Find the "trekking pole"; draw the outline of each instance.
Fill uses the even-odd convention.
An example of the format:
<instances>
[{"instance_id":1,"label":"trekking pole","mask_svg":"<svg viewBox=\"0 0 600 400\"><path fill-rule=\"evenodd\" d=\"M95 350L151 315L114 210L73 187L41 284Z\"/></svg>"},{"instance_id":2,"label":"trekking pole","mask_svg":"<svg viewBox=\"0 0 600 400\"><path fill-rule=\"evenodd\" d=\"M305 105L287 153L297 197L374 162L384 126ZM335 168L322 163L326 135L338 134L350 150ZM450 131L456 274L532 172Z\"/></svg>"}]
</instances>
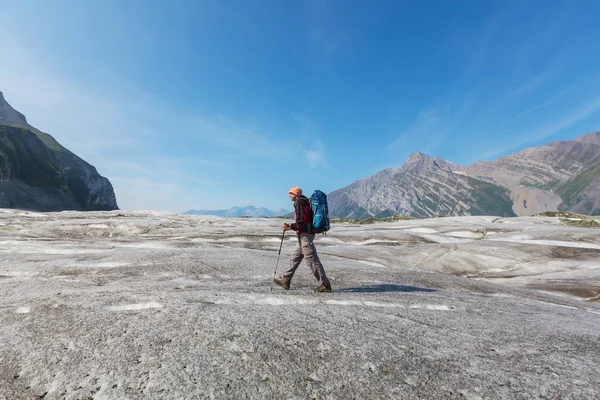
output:
<instances>
[{"instance_id":1,"label":"trekking pole","mask_svg":"<svg viewBox=\"0 0 600 400\"><path fill-rule=\"evenodd\" d=\"M274 280L276 277L276 273L281 252L282 246L284 240L285 232L286 232L284 229L282 235L281 239L280 248L279 249L277 261L274 272ZM273 288L273 285L271 285L271 292Z\"/></svg>"}]
</instances>

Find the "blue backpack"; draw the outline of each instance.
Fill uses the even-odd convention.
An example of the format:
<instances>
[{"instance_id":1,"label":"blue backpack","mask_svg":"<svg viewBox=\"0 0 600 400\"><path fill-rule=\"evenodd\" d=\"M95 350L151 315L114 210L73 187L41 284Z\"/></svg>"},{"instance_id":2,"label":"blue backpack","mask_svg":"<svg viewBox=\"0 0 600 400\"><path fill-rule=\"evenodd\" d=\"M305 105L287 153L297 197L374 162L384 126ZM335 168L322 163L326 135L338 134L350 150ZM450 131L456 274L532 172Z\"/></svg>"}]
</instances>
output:
<instances>
[{"instance_id":1,"label":"blue backpack","mask_svg":"<svg viewBox=\"0 0 600 400\"><path fill-rule=\"evenodd\" d=\"M327 195L319 190L315 190L315 191L310 198L311 207L313 216L313 227L312 231L315 233L324 233L330 229L330 222L328 212Z\"/></svg>"}]
</instances>

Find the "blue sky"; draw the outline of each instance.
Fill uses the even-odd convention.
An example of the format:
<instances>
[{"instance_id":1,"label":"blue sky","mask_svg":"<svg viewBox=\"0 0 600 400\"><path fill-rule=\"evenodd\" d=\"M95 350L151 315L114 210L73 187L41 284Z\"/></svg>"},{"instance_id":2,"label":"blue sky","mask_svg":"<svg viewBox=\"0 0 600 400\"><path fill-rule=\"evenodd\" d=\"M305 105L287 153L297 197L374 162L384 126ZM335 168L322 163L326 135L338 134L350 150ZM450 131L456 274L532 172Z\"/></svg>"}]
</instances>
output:
<instances>
[{"instance_id":1,"label":"blue sky","mask_svg":"<svg viewBox=\"0 0 600 400\"><path fill-rule=\"evenodd\" d=\"M600 1L494 1L326 1L246 0L232 1L92 0L54 1L0 0L0 89L12 105L27 116L31 124L55 137L59 142L95 166L114 186L121 209L151 209L179 212L191 209L212 209L251 205L291 209L286 191L296 184L309 193L316 188L329 193L387 168L402 166L411 153L418 151L463 165L495 158L556 140L569 140L600 129Z\"/></svg>"}]
</instances>

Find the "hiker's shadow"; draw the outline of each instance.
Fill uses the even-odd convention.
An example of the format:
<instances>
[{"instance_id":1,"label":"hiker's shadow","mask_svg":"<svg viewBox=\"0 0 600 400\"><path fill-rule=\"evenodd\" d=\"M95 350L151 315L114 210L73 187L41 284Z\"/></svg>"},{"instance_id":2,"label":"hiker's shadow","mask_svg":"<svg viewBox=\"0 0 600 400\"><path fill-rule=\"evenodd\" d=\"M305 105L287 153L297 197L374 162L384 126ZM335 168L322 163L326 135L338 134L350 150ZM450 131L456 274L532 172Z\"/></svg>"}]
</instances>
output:
<instances>
[{"instance_id":1,"label":"hiker's shadow","mask_svg":"<svg viewBox=\"0 0 600 400\"><path fill-rule=\"evenodd\" d=\"M406 293L415 292L434 292L439 291L436 289L422 288L411 286L402 285L394 284L379 284L375 285L368 285L359 287L349 288L344 288L335 290L335 292L340 293L368 293L391 292L402 292Z\"/></svg>"}]
</instances>

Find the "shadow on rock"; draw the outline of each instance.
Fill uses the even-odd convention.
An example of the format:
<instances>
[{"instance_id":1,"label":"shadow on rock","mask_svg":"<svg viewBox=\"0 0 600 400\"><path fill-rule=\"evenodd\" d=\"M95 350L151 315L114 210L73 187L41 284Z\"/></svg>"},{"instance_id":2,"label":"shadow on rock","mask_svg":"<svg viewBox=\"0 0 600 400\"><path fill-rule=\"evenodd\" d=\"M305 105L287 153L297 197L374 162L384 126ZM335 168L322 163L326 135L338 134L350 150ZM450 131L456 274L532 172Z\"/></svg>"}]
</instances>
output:
<instances>
[{"instance_id":1,"label":"shadow on rock","mask_svg":"<svg viewBox=\"0 0 600 400\"><path fill-rule=\"evenodd\" d=\"M439 291L436 289L422 288L411 286L400 285L394 284L379 284L377 285L368 285L359 287L338 289L334 290L335 292L340 293L364 293L387 292L406 292L404 293L413 292L434 292Z\"/></svg>"}]
</instances>

